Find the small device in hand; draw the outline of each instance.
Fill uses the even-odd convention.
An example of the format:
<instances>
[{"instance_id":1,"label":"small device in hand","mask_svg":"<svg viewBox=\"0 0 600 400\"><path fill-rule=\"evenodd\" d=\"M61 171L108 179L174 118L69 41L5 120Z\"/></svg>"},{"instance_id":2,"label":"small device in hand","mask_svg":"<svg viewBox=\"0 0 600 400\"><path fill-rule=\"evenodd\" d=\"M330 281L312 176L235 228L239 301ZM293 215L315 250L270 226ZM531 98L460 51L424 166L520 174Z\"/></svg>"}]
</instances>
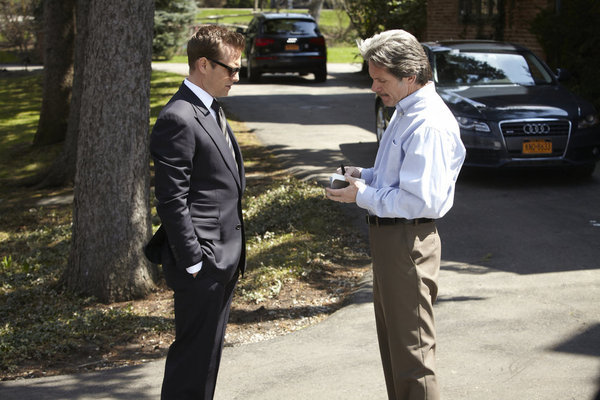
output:
<instances>
[{"instance_id":1,"label":"small device in hand","mask_svg":"<svg viewBox=\"0 0 600 400\"><path fill-rule=\"evenodd\" d=\"M339 174L335 173L330 176L330 187L334 189L339 189L347 187L350 183L346 180L345 173L345 168L343 164L341 166L341 170L342 174ZM364 183L364 179L358 179L358 181L360 181Z\"/></svg>"},{"instance_id":2,"label":"small device in hand","mask_svg":"<svg viewBox=\"0 0 600 400\"><path fill-rule=\"evenodd\" d=\"M345 175L345 168L343 164L340 165L341 173L342 174L339 174L335 173L331 175L330 180L330 187L334 189L338 189L346 187L350 184L349 183L346 179L344 175Z\"/></svg>"},{"instance_id":3,"label":"small device in hand","mask_svg":"<svg viewBox=\"0 0 600 400\"><path fill-rule=\"evenodd\" d=\"M346 187L349 185L349 182L347 181L345 176L340 174L335 173L330 176L330 187L334 189L338 189Z\"/></svg>"}]
</instances>

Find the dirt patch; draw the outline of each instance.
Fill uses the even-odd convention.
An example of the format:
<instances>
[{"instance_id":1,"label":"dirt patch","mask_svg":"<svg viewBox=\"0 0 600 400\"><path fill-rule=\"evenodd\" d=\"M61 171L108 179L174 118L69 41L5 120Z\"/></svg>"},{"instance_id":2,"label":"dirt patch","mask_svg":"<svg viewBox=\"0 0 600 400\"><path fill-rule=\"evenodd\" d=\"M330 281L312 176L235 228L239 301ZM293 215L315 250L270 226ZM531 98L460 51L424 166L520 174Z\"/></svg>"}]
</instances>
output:
<instances>
[{"instance_id":1,"label":"dirt patch","mask_svg":"<svg viewBox=\"0 0 600 400\"><path fill-rule=\"evenodd\" d=\"M312 275L306 279L287 282L283 285L277 297L265 299L258 302L246 302L235 296L226 335L226 346L236 346L268 340L280 336L311 326L323 320L344 305L348 297L354 290L369 266L344 267L333 265L326 269ZM118 367L136 365L166 357L169 346L174 338L174 330L168 333L151 331L129 337L127 341L116 345L105 351L92 347L39 362L21 364L18 370L3 376L3 380L30 378L97 371ZM154 293L142 300L132 301L121 304L115 303L110 307L133 307L136 314L173 319L173 308L172 291L163 284Z\"/></svg>"}]
</instances>

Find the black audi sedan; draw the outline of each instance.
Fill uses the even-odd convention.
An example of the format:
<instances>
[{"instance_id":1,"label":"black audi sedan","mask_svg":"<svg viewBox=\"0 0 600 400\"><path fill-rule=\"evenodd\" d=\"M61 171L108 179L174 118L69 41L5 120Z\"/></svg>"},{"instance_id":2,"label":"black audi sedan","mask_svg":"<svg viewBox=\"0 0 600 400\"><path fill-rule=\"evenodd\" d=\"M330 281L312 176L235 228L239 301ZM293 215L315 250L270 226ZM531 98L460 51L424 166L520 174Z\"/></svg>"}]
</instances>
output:
<instances>
[{"instance_id":1,"label":"black audi sedan","mask_svg":"<svg viewBox=\"0 0 600 400\"><path fill-rule=\"evenodd\" d=\"M242 62L242 73L246 74L249 82L257 82L263 73L284 73L291 72L303 74L313 73L317 82L325 82L327 78L327 54L325 40L314 18L307 14L293 13L259 13L252 19L246 30L239 30L246 38L246 45Z\"/></svg>"},{"instance_id":2,"label":"black audi sedan","mask_svg":"<svg viewBox=\"0 0 600 400\"><path fill-rule=\"evenodd\" d=\"M564 166L585 177L593 174L596 163L600 158L600 120L597 112L591 104L567 90L558 82L566 77L564 71L558 70L555 75L547 65L526 48L514 44L489 41L445 41L423 44L429 58L433 72L433 78L437 91L454 114L460 126L462 140L467 150L465 165L481 167L523 166ZM380 99L376 97L376 133L379 140L385 129L394 109L385 107Z\"/></svg>"}]
</instances>

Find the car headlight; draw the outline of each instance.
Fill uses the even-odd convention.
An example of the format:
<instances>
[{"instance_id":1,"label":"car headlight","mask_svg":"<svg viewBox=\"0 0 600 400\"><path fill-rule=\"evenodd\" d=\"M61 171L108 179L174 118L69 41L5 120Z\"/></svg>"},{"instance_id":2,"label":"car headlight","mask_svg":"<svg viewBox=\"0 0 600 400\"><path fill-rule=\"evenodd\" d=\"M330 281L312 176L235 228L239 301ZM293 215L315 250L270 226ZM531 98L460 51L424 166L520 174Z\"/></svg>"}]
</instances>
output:
<instances>
[{"instance_id":1,"label":"car headlight","mask_svg":"<svg viewBox=\"0 0 600 400\"><path fill-rule=\"evenodd\" d=\"M489 126L486 122L466 117L458 116L460 117L456 117L458 123L460 128L468 130L473 130L479 132L490 132L491 130Z\"/></svg>"},{"instance_id":2,"label":"car headlight","mask_svg":"<svg viewBox=\"0 0 600 400\"><path fill-rule=\"evenodd\" d=\"M587 128L595 126L599 124L600 123L600 119L598 115L599 114L590 114L579 120L578 124L578 128Z\"/></svg>"}]
</instances>

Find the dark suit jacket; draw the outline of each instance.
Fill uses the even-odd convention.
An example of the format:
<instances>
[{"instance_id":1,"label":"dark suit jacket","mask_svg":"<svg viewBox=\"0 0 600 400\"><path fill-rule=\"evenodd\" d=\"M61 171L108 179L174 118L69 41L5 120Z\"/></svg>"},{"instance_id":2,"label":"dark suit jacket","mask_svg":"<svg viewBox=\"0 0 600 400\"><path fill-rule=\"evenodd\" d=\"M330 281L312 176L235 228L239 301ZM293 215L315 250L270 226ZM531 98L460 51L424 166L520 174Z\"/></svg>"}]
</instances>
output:
<instances>
[{"instance_id":1,"label":"dark suit jacket","mask_svg":"<svg viewBox=\"0 0 600 400\"><path fill-rule=\"evenodd\" d=\"M208 109L186 85L182 84L178 91L160 113L151 135L150 150L154 160L156 205L162 225L146 248L146 253L152 261L185 273L184 269L202 261L202 274L209 274L219 281L226 282L233 277L239 268L243 274L245 266L245 242L241 200L245 185L244 167L239 146L228 125L228 129L237 159L237 166L218 125Z\"/></svg>"}]
</instances>

